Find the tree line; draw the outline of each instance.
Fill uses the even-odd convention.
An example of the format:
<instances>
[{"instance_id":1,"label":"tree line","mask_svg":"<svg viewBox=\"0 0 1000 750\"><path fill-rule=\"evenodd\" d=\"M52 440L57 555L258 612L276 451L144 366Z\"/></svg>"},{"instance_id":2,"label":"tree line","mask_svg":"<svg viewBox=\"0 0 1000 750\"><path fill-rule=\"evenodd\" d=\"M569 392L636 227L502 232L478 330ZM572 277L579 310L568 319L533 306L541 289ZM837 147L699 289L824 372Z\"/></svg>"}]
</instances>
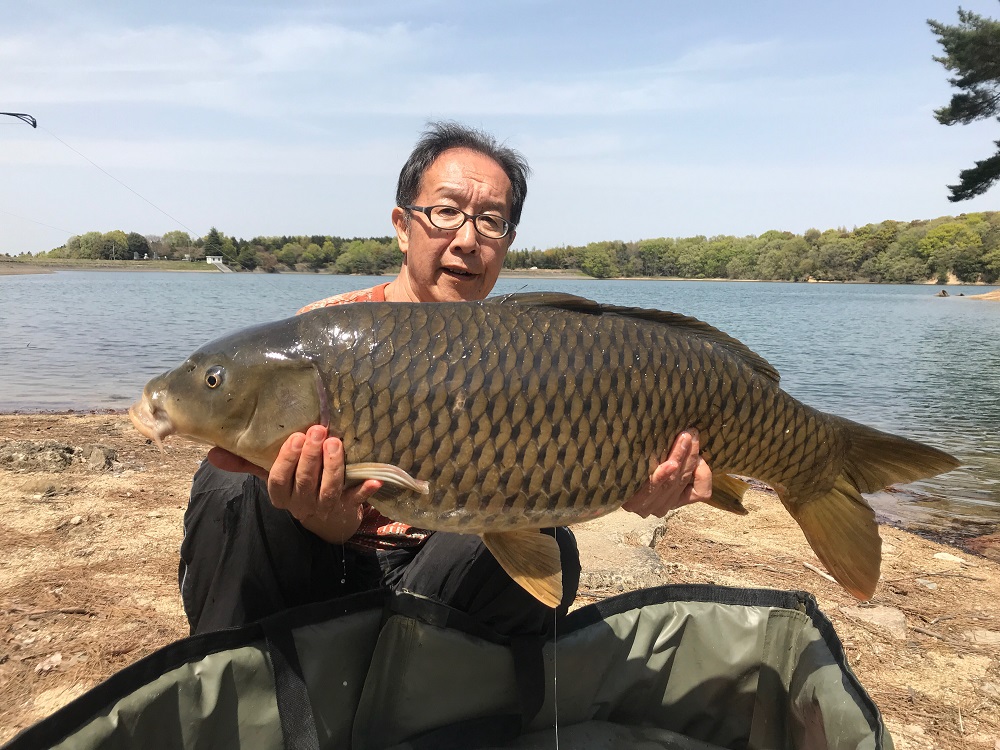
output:
<instances>
[{"instance_id":1,"label":"tree line","mask_svg":"<svg viewBox=\"0 0 1000 750\"><path fill-rule=\"evenodd\" d=\"M608 240L576 246L510 251L505 260L506 269L574 269L596 278L659 277L797 281L863 281L881 283L945 282L953 276L965 283L995 283L1000 277L1000 212L980 212L908 222L888 221L847 229L809 230L800 235L774 229L757 236L727 236L646 239L635 241ZM64 245L41 255L51 258L114 259L162 259L204 262L205 256L219 256L235 270L275 272L300 271L377 275L397 271L403 259L396 237L345 238L327 235L234 238L213 227L204 237L193 238L185 231L172 231L160 236L144 236L132 231L91 232L73 237Z\"/></svg>"},{"instance_id":2,"label":"tree line","mask_svg":"<svg viewBox=\"0 0 1000 750\"><path fill-rule=\"evenodd\" d=\"M323 271L344 274L361 274L378 275L398 268L403 261L396 237L346 238L327 235L256 237L249 240L228 236L214 227L203 237L192 238L188 232L176 230L159 236L116 230L104 233L92 232L72 237L64 245L38 255L55 259L147 260L151 259L204 262L207 256L220 256L224 263L239 271Z\"/></svg>"},{"instance_id":3,"label":"tree line","mask_svg":"<svg viewBox=\"0 0 1000 750\"><path fill-rule=\"evenodd\" d=\"M725 236L645 239L629 242L617 240L540 250L513 250L507 256L506 267L513 269L577 269L596 278L638 277L660 277L798 281L863 281L881 283L916 283L933 280L943 284L952 276L965 283L993 283L1000 279L1000 212L984 212L910 222L886 221L852 229L810 229L801 235L773 229L758 236Z\"/></svg>"}]
</instances>

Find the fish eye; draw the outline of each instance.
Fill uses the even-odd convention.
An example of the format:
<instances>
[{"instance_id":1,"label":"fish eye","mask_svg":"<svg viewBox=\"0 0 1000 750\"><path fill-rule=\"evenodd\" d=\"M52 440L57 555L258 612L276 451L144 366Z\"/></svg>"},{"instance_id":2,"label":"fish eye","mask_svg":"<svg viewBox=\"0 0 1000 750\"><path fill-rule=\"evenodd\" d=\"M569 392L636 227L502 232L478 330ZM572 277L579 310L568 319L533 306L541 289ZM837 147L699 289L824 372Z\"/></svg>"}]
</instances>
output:
<instances>
[{"instance_id":1,"label":"fish eye","mask_svg":"<svg viewBox=\"0 0 1000 750\"><path fill-rule=\"evenodd\" d=\"M208 369L205 376L205 382L208 387L213 389L216 388L222 384L224 377L225 369L219 366L215 366Z\"/></svg>"}]
</instances>

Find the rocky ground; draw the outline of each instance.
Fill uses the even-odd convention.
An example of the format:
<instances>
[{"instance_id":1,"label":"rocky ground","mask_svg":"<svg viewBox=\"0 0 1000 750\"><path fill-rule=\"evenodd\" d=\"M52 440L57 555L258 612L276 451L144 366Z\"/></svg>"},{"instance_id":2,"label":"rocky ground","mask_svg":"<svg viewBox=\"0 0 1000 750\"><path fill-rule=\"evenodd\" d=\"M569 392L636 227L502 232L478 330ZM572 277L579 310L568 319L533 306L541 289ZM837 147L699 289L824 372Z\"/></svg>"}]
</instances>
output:
<instances>
[{"instance_id":1,"label":"rocky ground","mask_svg":"<svg viewBox=\"0 0 1000 750\"><path fill-rule=\"evenodd\" d=\"M130 663L188 633L176 590L177 553L189 480L206 449L174 441L163 454L135 433L123 414L0 414L0 631L0 743ZM883 580L872 604L861 605L828 579L799 531L776 499L762 491L747 498L750 516L739 518L702 506L689 507L664 519L642 520L623 511L577 527L584 565L580 605L638 587L683 582L799 589L813 592L845 643L851 665L880 708L899 749L1000 748L1000 554L995 535L958 550L898 529L884 528Z\"/></svg>"}]
</instances>

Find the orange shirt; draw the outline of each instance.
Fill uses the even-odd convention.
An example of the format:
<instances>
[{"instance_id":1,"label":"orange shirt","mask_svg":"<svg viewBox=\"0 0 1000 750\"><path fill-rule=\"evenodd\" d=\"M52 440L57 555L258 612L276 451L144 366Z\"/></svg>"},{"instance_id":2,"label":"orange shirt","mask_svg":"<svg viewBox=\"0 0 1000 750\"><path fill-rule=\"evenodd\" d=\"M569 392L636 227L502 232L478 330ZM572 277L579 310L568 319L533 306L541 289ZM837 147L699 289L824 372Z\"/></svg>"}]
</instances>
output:
<instances>
[{"instance_id":1,"label":"orange shirt","mask_svg":"<svg viewBox=\"0 0 1000 750\"><path fill-rule=\"evenodd\" d=\"M371 549L392 549L417 546L423 543L431 532L394 521L384 516L366 502L363 506L363 515L360 527L347 543L353 546ZM302 307L296 314L300 314L324 307L343 304L362 302L384 302L387 283L373 287L345 293L326 298Z\"/></svg>"}]
</instances>

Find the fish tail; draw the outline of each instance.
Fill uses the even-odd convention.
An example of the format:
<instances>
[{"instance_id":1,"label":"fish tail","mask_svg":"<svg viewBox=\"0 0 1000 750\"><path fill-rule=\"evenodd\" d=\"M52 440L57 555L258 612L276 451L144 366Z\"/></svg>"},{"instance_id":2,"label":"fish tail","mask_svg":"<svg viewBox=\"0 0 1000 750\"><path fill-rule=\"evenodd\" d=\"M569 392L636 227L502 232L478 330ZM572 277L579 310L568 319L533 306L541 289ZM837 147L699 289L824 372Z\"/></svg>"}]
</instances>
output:
<instances>
[{"instance_id":1,"label":"fish tail","mask_svg":"<svg viewBox=\"0 0 1000 750\"><path fill-rule=\"evenodd\" d=\"M850 444L841 471L825 494L808 498L792 498L779 489L782 502L801 527L809 543L831 575L855 597L866 601L873 596L880 576L881 543L874 511L860 495L864 492L875 492L896 483L911 482L956 469L960 464L954 457L935 448L843 419L837 418Z\"/></svg>"}]
</instances>

